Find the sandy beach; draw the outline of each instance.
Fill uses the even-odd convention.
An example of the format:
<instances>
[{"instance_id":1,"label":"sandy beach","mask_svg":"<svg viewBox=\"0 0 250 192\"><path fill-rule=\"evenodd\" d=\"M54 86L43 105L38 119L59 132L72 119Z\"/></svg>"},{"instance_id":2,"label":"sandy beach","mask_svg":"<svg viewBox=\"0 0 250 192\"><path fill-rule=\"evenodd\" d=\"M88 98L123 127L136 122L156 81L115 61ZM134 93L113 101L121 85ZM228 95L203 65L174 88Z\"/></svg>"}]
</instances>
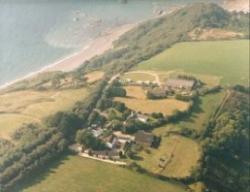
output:
<instances>
[{"instance_id":1,"label":"sandy beach","mask_svg":"<svg viewBox=\"0 0 250 192\"><path fill-rule=\"evenodd\" d=\"M46 70L44 71L70 71L75 69L81 65L84 61L88 60L97 55L99 55L112 48L113 42L113 41L117 40L120 36L131 29L137 25L135 24L128 24L105 32L106 34L96 39L89 45L73 55L55 63L55 64L48 66Z\"/></svg>"},{"instance_id":2,"label":"sandy beach","mask_svg":"<svg viewBox=\"0 0 250 192\"><path fill-rule=\"evenodd\" d=\"M45 72L54 71L61 71L66 72L71 71L75 69L81 65L87 60L88 60L97 55L100 55L113 47L113 42L126 32L130 30L134 27L138 25L136 24L128 24L112 29L111 29L105 32L105 35L101 36L94 40L88 45L78 52L59 60L51 64L49 64L38 71L32 72L27 75L23 77L7 83L1 86L0 85L0 89L3 89L19 81L27 79L33 77L38 74Z\"/></svg>"}]
</instances>

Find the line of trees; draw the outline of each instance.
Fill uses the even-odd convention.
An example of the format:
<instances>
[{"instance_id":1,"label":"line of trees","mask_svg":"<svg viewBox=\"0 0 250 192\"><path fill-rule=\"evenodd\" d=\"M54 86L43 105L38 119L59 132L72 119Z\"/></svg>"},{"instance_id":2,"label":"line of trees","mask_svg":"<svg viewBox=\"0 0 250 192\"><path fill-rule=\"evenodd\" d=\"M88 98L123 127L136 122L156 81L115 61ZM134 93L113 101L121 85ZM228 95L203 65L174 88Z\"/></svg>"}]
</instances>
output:
<instances>
[{"instance_id":1,"label":"line of trees","mask_svg":"<svg viewBox=\"0 0 250 192\"><path fill-rule=\"evenodd\" d=\"M8 190L14 184L19 181L25 177L37 168L47 163L58 155L64 151L67 145L67 140L63 137L62 133L59 132L55 129L49 129L39 134L38 138L12 151L6 155L1 158L0 165L0 186L2 190Z\"/></svg>"}]
</instances>

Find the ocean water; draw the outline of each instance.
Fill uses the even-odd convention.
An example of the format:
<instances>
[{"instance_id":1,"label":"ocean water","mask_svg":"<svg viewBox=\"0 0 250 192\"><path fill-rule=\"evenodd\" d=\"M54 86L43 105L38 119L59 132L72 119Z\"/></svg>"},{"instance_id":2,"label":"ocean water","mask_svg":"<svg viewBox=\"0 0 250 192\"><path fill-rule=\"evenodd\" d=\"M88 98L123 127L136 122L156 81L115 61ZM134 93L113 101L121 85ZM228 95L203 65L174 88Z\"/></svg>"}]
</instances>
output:
<instances>
[{"instance_id":1,"label":"ocean water","mask_svg":"<svg viewBox=\"0 0 250 192\"><path fill-rule=\"evenodd\" d=\"M123 24L132 23L148 19L154 16L156 11L163 8L169 10L174 7L200 1L207 2L218 2L215 0L127 0L73 0L69 1L63 0L0 0L0 86L15 79L19 78L67 56L79 50L89 44L92 40L101 35L106 31Z\"/></svg>"}]
</instances>

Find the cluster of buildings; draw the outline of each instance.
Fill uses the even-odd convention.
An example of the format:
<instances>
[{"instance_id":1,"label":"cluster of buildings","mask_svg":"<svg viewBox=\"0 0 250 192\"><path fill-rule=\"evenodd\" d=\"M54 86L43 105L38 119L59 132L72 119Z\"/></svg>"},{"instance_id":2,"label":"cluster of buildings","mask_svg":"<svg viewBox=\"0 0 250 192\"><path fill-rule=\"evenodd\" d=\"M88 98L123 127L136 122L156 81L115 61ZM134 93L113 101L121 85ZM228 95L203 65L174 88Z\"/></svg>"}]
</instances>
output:
<instances>
[{"instance_id":1,"label":"cluster of buildings","mask_svg":"<svg viewBox=\"0 0 250 192\"><path fill-rule=\"evenodd\" d=\"M151 147L153 143L154 139L154 135L150 133L143 131L138 131L135 135L131 135L125 134L120 131L116 131L109 135L105 136L104 131L105 133L105 129L99 128L95 128L91 129L93 136L100 139L106 144L107 148L105 150L101 150L95 151L97 150L87 149L81 148L81 152L85 153L93 157L101 159L107 159L115 161L120 159L125 153L127 148L126 147L130 144L136 144L140 145L144 147Z\"/></svg>"},{"instance_id":2,"label":"cluster of buildings","mask_svg":"<svg viewBox=\"0 0 250 192\"><path fill-rule=\"evenodd\" d=\"M151 94L157 98L163 98L167 96L168 95L174 94L176 93L186 95L191 94L192 91L195 87L197 82L198 81L193 78L187 78L178 77L174 78L171 78L169 79L164 83L160 85L155 81L134 81L130 79L120 79L120 82L124 85L133 85L142 86L142 85L147 86L154 87L148 90Z\"/></svg>"},{"instance_id":3,"label":"cluster of buildings","mask_svg":"<svg viewBox=\"0 0 250 192\"><path fill-rule=\"evenodd\" d=\"M107 127L105 128L100 127L96 124L92 124L88 129L92 134L95 137L101 140L106 145L106 149L102 150L84 149L83 147L81 152L95 158L102 159L117 161L125 154L130 144L134 144L142 146L146 148L152 147L155 139L155 136L151 133L140 130L136 133L132 135L125 134L120 131L116 131L112 132ZM159 85L155 82L145 81L141 81L135 82L129 79L125 80L119 80L122 81L123 85L138 85L140 86L145 85L150 85L147 91L149 91L158 98L163 98L169 95L173 95L181 93L186 94L191 94L196 85L197 80L188 78L174 78L166 80L165 84ZM143 114L135 113L137 112L133 112L128 116L127 120L132 119L136 119L142 122L146 123L149 117ZM165 163L162 159L161 165ZM125 125L126 121L123 122Z\"/></svg>"},{"instance_id":4,"label":"cluster of buildings","mask_svg":"<svg viewBox=\"0 0 250 192\"><path fill-rule=\"evenodd\" d=\"M151 92L149 93L156 98L163 98L168 96L169 95L181 94L182 95L189 95L191 96L196 84L196 80L191 79L186 79L176 78L172 79L168 79L165 84L162 85L162 86L147 90Z\"/></svg>"}]
</instances>

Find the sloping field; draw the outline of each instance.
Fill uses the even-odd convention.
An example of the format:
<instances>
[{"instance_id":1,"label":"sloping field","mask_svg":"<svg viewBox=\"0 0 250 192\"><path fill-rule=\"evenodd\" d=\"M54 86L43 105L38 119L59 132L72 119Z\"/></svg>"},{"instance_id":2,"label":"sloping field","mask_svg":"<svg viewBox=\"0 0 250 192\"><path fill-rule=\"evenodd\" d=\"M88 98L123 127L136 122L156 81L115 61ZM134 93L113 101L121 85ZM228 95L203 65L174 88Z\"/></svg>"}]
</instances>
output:
<instances>
[{"instance_id":1,"label":"sloping field","mask_svg":"<svg viewBox=\"0 0 250 192\"><path fill-rule=\"evenodd\" d=\"M231 84L242 84L247 85L249 82L249 40L234 40L232 41L215 41L193 42L178 43L171 48L146 61L139 64L135 69L138 70L173 71L174 70L203 75L210 75L214 77L217 76L221 80L220 83L224 85Z\"/></svg>"},{"instance_id":2,"label":"sloping field","mask_svg":"<svg viewBox=\"0 0 250 192\"><path fill-rule=\"evenodd\" d=\"M150 153L142 152L138 155L144 159L138 162L141 166L154 173L169 177L180 178L184 178L190 176L192 168L196 166L199 159L201 155L199 145L194 141L185 137L174 135L167 137L162 135L162 140L159 149L150 149Z\"/></svg>"},{"instance_id":3,"label":"sloping field","mask_svg":"<svg viewBox=\"0 0 250 192\"><path fill-rule=\"evenodd\" d=\"M146 113L160 112L166 115L172 115L175 110L184 111L189 107L189 103L187 102L180 101L175 99L167 99L153 100L149 100L146 98L144 90L140 87L136 86L129 86L125 87L127 92L127 96L126 98L120 97L114 99L117 101L121 101L119 102L125 103L126 106L131 109L139 112Z\"/></svg>"},{"instance_id":4,"label":"sloping field","mask_svg":"<svg viewBox=\"0 0 250 192\"><path fill-rule=\"evenodd\" d=\"M102 79L104 76L104 72L100 71L93 71L93 72L86 74L85 77L87 78L87 82L89 83L93 83L97 81Z\"/></svg>"},{"instance_id":5,"label":"sloping field","mask_svg":"<svg viewBox=\"0 0 250 192\"><path fill-rule=\"evenodd\" d=\"M74 156L69 156L63 160L52 168L50 171L43 174L34 180L30 179L28 182L28 187L25 187L24 192L64 192L68 191L77 192L157 192L161 191L172 192L183 192L185 191L181 186L164 181L158 180L154 178L131 171L117 166L83 158ZM14 190L15 192L20 191L18 190Z\"/></svg>"},{"instance_id":6,"label":"sloping field","mask_svg":"<svg viewBox=\"0 0 250 192\"><path fill-rule=\"evenodd\" d=\"M10 134L22 125L23 123L38 122L43 118L56 112L62 110L66 110L72 106L75 102L87 96L88 91L84 88L80 89L76 89L59 91L46 91L42 92L36 91L24 91L12 92L0 95L0 137L8 139Z\"/></svg>"},{"instance_id":7,"label":"sloping field","mask_svg":"<svg viewBox=\"0 0 250 192\"><path fill-rule=\"evenodd\" d=\"M220 92L220 93L205 95L207 96L200 97L199 104L200 105L195 106L193 110L193 112L189 118L187 119L182 120L175 124L169 124L168 127L173 127L176 129L187 128L196 130L199 133L203 131L209 119L214 112L215 109L219 106L223 99L225 94L225 92ZM158 130L157 128L156 131Z\"/></svg>"}]
</instances>

